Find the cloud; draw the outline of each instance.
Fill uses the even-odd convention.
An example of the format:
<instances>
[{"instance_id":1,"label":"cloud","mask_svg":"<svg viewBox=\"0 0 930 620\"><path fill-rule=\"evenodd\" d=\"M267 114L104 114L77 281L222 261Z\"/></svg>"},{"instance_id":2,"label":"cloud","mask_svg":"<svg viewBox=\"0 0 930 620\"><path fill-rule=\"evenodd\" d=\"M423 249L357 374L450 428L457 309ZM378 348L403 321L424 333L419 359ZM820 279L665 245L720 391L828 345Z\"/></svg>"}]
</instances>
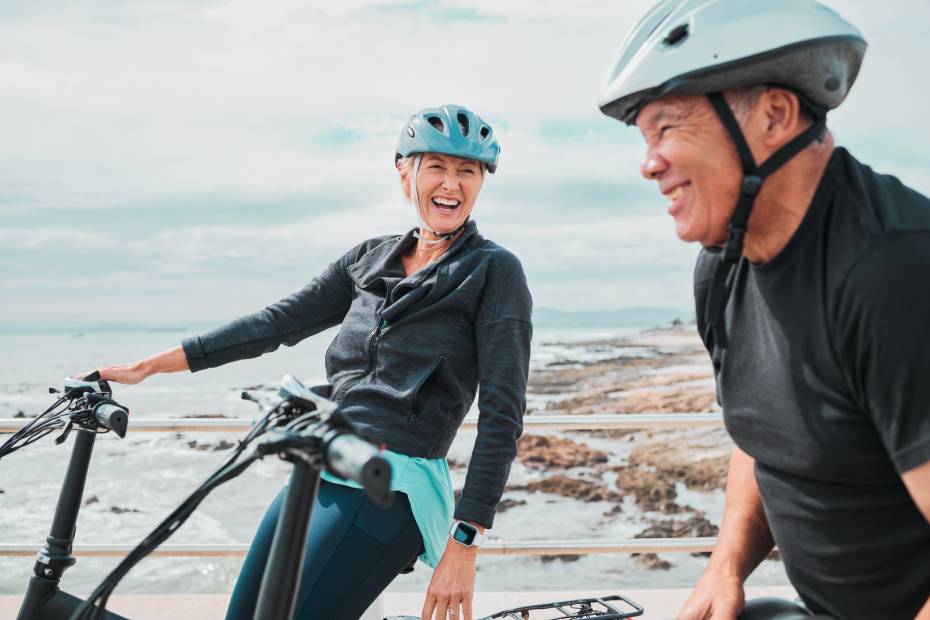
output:
<instances>
[{"instance_id":1,"label":"cloud","mask_svg":"<svg viewBox=\"0 0 930 620\"><path fill-rule=\"evenodd\" d=\"M475 214L484 233L517 252L525 264L538 305L574 308L643 304L688 307L694 248L677 242L661 196L638 175L644 149L639 133L601 115L595 106L603 74L629 28L650 1L461 0L413 1L353 0L325 3L284 0L257 4L244 0L156 0L33 3L23 0L0 5L0 37L6 45L0 68L0 219L0 322L79 315L135 316L144 321L224 318L254 308L302 284L337 255L366 236L404 231L415 221L400 196L391 162L398 132L408 114L422 107L449 102L467 104L493 124L503 146L500 171L487 181ZM871 44L866 63L847 104L830 116L831 128L856 156L930 193L930 169L924 151L930 132L918 116L928 98L927 42L921 30L930 10L923 2L904 0L892 9L862 0L829 2L864 30ZM65 291L70 301L67 312L59 301Z\"/></svg>"}]
</instances>

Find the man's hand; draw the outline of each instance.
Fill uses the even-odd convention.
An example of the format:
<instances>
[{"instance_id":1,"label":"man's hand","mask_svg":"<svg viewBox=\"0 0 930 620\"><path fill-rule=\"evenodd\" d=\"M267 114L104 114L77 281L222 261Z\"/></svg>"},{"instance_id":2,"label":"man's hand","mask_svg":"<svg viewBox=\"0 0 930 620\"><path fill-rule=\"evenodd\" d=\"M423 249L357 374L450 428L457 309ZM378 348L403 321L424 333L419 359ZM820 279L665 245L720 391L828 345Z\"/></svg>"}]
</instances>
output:
<instances>
[{"instance_id":1,"label":"man's hand","mask_svg":"<svg viewBox=\"0 0 930 620\"><path fill-rule=\"evenodd\" d=\"M431 579L420 620L472 620L472 603L475 581L477 548L463 546L449 539L443 555Z\"/></svg>"},{"instance_id":2,"label":"man's hand","mask_svg":"<svg viewBox=\"0 0 930 620\"><path fill-rule=\"evenodd\" d=\"M704 574L698 582L694 590L677 616L678 620L734 620L744 607L743 582L774 546L754 474L755 460L736 447L730 461L727 479L724 514L716 544Z\"/></svg>"},{"instance_id":3,"label":"man's hand","mask_svg":"<svg viewBox=\"0 0 930 620\"><path fill-rule=\"evenodd\" d=\"M902 479L917 508L918 508L927 520L929 526L930 524L930 462L927 462L922 465L908 471L902 475ZM916 618L916 620L930 620L930 596Z\"/></svg>"},{"instance_id":4,"label":"man's hand","mask_svg":"<svg viewBox=\"0 0 930 620\"><path fill-rule=\"evenodd\" d=\"M706 572L700 579L678 615L676 620L734 620L742 610L745 602L742 580L736 576L726 577Z\"/></svg>"}]
</instances>

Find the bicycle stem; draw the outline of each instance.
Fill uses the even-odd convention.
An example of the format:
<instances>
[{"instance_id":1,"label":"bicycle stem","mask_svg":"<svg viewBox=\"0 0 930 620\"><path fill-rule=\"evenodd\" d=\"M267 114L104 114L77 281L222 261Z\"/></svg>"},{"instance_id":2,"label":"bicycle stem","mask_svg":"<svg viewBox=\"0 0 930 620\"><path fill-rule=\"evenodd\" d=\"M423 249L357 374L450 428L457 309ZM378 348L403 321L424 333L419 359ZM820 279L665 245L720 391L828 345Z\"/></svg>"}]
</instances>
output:
<instances>
[{"instance_id":1,"label":"bicycle stem","mask_svg":"<svg viewBox=\"0 0 930 620\"><path fill-rule=\"evenodd\" d=\"M274 620L289 619L293 617L302 571L309 524L314 501L320 484L320 469L299 458L294 458L292 474L288 484L288 490L283 503L259 592L256 610L252 620Z\"/></svg>"}]
</instances>

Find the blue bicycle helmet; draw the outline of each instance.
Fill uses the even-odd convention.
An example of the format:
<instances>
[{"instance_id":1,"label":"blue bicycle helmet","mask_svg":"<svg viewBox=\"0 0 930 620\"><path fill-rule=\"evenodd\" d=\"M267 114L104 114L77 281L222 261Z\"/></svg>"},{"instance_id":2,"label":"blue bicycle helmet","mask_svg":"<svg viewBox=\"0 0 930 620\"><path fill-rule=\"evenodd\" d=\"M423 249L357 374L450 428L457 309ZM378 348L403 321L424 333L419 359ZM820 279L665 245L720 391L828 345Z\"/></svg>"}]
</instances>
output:
<instances>
[{"instance_id":1,"label":"blue bicycle helmet","mask_svg":"<svg viewBox=\"0 0 930 620\"><path fill-rule=\"evenodd\" d=\"M489 124L465 107L451 104L447 104L436 108L426 108L412 115L402 130L395 153L395 160L426 152L438 153L480 161L485 164L490 174L495 172L499 159L500 147Z\"/></svg>"}]
</instances>

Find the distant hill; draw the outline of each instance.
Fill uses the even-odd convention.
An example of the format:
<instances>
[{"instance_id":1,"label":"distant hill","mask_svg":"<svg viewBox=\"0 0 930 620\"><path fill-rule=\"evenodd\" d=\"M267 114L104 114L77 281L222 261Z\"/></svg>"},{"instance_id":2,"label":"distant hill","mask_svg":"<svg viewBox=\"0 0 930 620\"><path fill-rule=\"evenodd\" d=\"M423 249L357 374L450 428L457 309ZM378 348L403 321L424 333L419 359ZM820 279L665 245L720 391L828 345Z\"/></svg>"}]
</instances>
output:
<instances>
[{"instance_id":1,"label":"distant hill","mask_svg":"<svg viewBox=\"0 0 930 620\"><path fill-rule=\"evenodd\" d=\"M636 327L661 326L666 325L677 319L684 322L689 322L693 320L693 312L679 309L652 307L633 307L610 310L591 310L567 311L543 307L535 309L533 313L533 321L536 326L549 328L626 327Z\"/></svg>"},{"instance_id":2,"label":"distant hill","mask_svg":"<svg viewBox=\"0 0 930 620\"><path fill-rule=\"evenodd\" d=\"M144 324L122 323L31 323L29 324L0 324L0 333L99 333L130 332L134 333L143 332L185 332L191 329L186 326L153 326Z\"/></svg>"}]
</instances>

